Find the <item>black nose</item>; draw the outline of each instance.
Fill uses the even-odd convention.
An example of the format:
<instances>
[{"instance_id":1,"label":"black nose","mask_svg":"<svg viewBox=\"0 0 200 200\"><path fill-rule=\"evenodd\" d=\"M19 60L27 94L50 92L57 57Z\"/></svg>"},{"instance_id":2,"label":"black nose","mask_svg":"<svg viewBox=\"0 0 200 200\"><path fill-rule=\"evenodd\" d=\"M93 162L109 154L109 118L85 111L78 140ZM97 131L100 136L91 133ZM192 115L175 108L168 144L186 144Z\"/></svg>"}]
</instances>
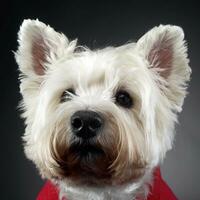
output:
<instances>
[{"instance_id":1,"label":"black nose","mask_svg":"<svg viewBox=\"0 0 200 200\"><path fill-rule=\"evenodd\" d=\"M88 139L93 137L97 135L100 129L102 128L103 124L103 119L98 113L91 111L78 111L74 113L71 118L71 126L73 133L77 134L75 135L84 139Z\"/></svg>"}]
</instances>

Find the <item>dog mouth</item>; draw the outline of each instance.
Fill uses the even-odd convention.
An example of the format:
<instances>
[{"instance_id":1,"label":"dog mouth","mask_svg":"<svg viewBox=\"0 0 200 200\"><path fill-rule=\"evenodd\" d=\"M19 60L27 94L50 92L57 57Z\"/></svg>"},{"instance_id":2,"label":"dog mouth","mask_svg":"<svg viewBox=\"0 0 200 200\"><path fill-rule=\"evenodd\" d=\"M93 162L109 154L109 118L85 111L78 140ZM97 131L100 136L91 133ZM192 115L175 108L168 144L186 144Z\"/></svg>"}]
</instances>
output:
<instances>
[{"instance_id":1,"label":"dog mouth","mask_svg":"<svg viewBox=\"0 0 200 200\"><path fill-rule=\"evenodd\" d=\"M88 158L90 158L102 156L104 155L104 150L103 152L102 148L98 147L97 145L91 144L87 142L83 142L85 143L78 143L72 144L70 148L70 152L75 155L81 159Z\"/></svg>"},{"instance_id":2,"label":"dog mouth","mask_svg":"<svg viewBox=\"0 0 200 200\"><path fill-rule=\"evenodd\" d=\"M114 153L115 151L110 150L109 152L107 148L97 141L91 140L86 141L82 141L78 140L80 141L72 141L66 152L63 156L62 159L63 162L59 163L60 165L61 172L63 177L67 177L68 178L76 183L87 184L91 185L96 184L97 181L100 182L105 183L110 180L111 177L114 172L109 168L113 162L114 158L115 160Z\"/></svg>"}]
</instances>

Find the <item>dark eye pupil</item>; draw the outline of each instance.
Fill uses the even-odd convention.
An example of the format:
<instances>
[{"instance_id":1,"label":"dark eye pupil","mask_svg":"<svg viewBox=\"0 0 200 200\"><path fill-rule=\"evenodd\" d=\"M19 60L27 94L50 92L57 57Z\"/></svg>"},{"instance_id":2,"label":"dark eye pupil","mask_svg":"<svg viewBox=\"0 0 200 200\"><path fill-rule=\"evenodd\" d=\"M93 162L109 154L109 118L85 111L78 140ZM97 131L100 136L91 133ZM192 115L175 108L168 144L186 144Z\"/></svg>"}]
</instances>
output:
<instances>
[{"instance_id":1,"label":"dark eye pupil","mask_svg":"<svg viewBox=\"0 0 200 200\"><path fill-rule=\"evenodd\" d=\"M133 101L129 93L125 91L118 91L116 95L116 103L120 105L121 106L125 107L126 108L131 108L133 105Z\"/></svg>"},{"instance_id":2,"label":"dark eye pupil","mask_svg":"<svg viewBox=\"0 0 200 200\"><path fill-rule=\"evenodd\" d=\"M62 94L60 98L60 101L63 102L64 102L71 99L71 94L74 94L75 96L75 92L73 88L68 88L70 89L65 90Z\"/></svg>"}]
</instances>

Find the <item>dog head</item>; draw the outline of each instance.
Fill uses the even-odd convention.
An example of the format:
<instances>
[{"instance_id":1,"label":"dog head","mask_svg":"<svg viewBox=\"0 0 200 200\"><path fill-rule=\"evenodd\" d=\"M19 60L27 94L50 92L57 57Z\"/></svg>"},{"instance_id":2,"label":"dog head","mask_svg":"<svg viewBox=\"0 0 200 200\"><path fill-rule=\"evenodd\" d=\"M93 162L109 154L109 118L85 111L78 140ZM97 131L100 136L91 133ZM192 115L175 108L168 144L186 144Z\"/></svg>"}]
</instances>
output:
<instances>
[{"instance_id":1,"label":"dog head","mask_svg":"<svg viewBox=\"0 0 200 200\"><path fill-rule=\"evenodd\" d=\"M99 184L120 184L136 180L144 175L145 171L153 168L161 162L167 151L171 148L174 135L174 125L177 120L177 113L181 111L191 70L188 65L187 50L185 43L183 30L179 27L168 25L155 27L144 35L135 43L131 43L118 47L109 47L104 49L94 50L77 46L76 40L70 42L65 35L57 32L49 26L37 20L25 20L20 29L18 37L19 47L15 55L20 71L20 90L23 97L21 105L26 126L26 130L23 138L26 156L34 162L44 177L69 180L76 183Z\"/></svg>"}]
</instances>

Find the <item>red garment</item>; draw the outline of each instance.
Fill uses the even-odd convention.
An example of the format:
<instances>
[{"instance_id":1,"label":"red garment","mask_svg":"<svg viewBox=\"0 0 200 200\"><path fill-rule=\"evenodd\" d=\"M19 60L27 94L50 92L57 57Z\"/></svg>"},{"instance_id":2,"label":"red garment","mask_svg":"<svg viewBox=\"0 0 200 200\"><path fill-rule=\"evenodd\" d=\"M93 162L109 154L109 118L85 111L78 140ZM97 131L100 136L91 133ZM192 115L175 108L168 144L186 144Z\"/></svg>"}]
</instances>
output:
<instances>
[{"instance_id":1,"label":"red garment","mask_svg":"<svg viewBox=\"0 0 200 200\"><path fill-rule=\"evenodd\" d=\"M155 170L154 177L154 181L153 185L150 189L150 192L148 197L147 200L177 200L177 199L171 190L162 178L161 175L160 170L159 168ZM37 200L58 200L58 188L55 187L52 183L48 181L44 186L40 192L37 198Z\"/></svg>"}]
</instances>

